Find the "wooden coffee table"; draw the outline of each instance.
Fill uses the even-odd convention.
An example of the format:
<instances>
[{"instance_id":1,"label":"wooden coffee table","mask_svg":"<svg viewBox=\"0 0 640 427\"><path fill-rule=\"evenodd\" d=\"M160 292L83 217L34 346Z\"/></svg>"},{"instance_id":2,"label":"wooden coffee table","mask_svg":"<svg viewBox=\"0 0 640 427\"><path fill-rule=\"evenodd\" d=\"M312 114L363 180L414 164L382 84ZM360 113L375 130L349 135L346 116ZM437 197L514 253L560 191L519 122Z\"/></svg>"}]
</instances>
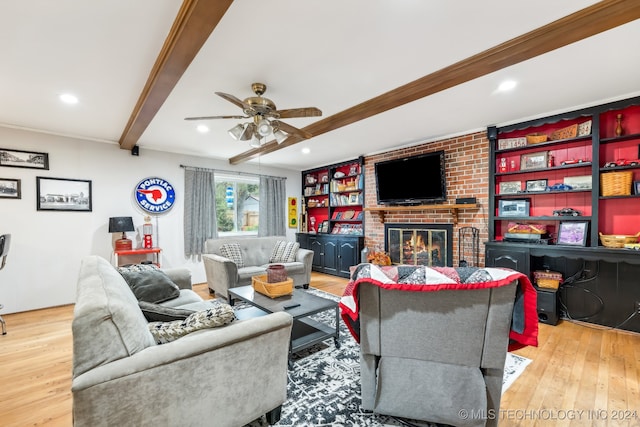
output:
<instances>
[{"instance_id":1,"label":"wooden coffee table","mask_svg":"<svg viewBox=\"0 0 640 427\"><path fill-rule=\"evenodd\" d=\"M289 368L293 367L292 354L332 337L336 348L339 348L339 312L337 302L313 295L300 289L294 289L293 294L276 298L270 298L255 291L251 285L228 289L229 304L234 305L235 299L243 301L258 309L258 311L250 309L248 316L240 315L240 319L273 312L284 311L292 315L294 319L290 342L289 357ZM328 310L334 310L336 319L335 328L309 318L313 315ZM242 309L240 313L247 311Z\"/></svg>"}]
</instances>

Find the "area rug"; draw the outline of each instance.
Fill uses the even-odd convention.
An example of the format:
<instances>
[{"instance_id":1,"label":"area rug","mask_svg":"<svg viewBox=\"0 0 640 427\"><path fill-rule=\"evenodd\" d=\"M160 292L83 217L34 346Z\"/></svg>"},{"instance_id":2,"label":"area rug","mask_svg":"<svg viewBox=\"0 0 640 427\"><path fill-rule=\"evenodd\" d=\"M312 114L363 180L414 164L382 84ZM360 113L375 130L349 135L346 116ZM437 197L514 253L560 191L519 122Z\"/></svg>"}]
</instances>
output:
<instances>
[{"instance_id":1,"label":"area rug","mask_svg":"<svg viewBox=\"0 0 640 427\"><path fill-rule=\"evenodd\" d=\"M275 426L288 427L310 426L317 427L331 426L336 427L352 427L369 426L374 427L419 426L438 427L438 425L378 415L360 409L360 385L359 346L348 331L344 323L340 321L339 330L340 349L335 348L333 338L294 355L294 366L288 373L287 401L283 404L281 419ZM503 394L527 366L530 360L509 352L505 365L505 375L503 381ZM335 315L330 311L313 316L313 318L335 327ZM307 291L319 296L337 301L338 297L322 291L311 289ZM268 426L264 418L255 421L246 427ZM242 309L243 303L236 309Z\"/></svg>"}]
</instances>

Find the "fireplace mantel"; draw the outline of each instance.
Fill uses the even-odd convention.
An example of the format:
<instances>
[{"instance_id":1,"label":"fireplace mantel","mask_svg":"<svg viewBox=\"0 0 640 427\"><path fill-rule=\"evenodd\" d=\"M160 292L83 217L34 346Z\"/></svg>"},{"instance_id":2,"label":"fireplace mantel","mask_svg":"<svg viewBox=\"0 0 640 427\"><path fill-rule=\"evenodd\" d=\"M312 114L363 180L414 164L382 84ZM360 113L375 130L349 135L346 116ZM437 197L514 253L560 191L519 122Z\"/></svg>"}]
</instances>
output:
<instances>
[{"instance_id":1,"label":"fireplace mantel","mask_svg":"<svg viewBox=\"0 0 640 427\"><path fill-rule=\"evenodd\" d=\"M450 210L453 218L453 223L456 224L458 219L458 210L463 209L478 209L478 204L428 204L426 205L400 206L382 206L368 207L364 208L365 211L374 212L378 214L381 223L385 223L385 212L412 211L439 210Z\"/></svg>"}]
</instances>

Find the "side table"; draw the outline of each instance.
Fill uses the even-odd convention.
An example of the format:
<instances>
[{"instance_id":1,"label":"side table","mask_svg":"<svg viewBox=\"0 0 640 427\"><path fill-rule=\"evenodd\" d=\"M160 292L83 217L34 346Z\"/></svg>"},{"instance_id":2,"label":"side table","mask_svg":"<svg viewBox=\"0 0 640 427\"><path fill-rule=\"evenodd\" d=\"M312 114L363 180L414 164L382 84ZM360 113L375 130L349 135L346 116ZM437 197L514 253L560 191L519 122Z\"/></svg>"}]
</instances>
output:
<instances>
[{"instance_id":1,"label":"side table","mask_svg":"<svg viewBox=\"0 0 640 427\"><path fill-rule=\"evenodd\" d=\"M146 260L148 254L153 256L152 262L159 267L161 266L161 255L162 249L157 247L155 248L144 248L125 250L114 250L113 254L114 262L115 267L121 267L121 257L126 257L135 256L139 258L143 256Z\"/></svg>"}]
</instances>

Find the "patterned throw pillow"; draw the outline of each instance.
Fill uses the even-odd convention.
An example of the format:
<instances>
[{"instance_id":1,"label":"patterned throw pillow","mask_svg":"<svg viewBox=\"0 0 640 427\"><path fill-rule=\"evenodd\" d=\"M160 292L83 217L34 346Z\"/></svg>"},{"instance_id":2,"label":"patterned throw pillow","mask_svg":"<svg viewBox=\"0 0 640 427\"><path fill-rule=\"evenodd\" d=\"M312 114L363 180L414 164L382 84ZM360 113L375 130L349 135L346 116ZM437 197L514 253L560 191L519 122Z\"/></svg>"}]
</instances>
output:
<instances>
[{"instance_id":1,"label":"patterned throw pillow","mask_svg":"<svg viewBox=\"0 0 640 427\"><path fill-rule=\"evenodd\" d=\"M220 254L225 257L231 260L236 264L238 268L244 267L244 263L241 250L239 244L235 243L226 243L220 246Z\"/></svg>"},{"instance_id":2,"label":"patterned throw pillow","mask_svg":"<svg viewBox=\"0 0 640 427\"><path fill-rule=\"evenodd\" d=\"M164 344L175 340L190 333L198 330L223 326L232 322L235 318L234 312L231 306L228 304L220 302L210 309L195 312L183 320L177 320L170 322L149 322L148 327L157 344Z\"/></svg>"},{"instance_id":3,"label":"patterned throw pillow","mask_svg":"<svg viewBox=\"0 0 640 427\"><path fill-rule=\"evenodd\" d=\"M269 263L279 263L294 262L296 259L297 252L301 245L297 242L278 241L275 245L270 258Z\"/></svg>"}]
</instances>

